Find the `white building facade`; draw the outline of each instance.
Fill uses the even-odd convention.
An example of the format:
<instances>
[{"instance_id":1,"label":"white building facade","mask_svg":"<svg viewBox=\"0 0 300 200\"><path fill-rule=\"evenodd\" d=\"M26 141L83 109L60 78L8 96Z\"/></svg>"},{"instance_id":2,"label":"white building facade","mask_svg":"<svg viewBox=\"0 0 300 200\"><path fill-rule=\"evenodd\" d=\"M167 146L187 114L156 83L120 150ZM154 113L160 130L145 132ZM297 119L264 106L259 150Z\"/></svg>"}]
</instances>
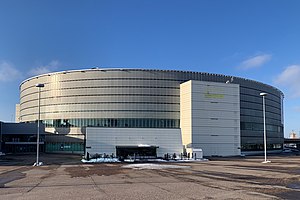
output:
<instances>
[{"instance_id":1,"label":"white building facade","mask_svg":"<svg viewBox=\"0 0 300 200\"><path fill-rule=\"evenodd\" d=\"M110 155L112 154L117 155L117 148L123 148L127 149L134 148L138 149L141 148L155 148L155 151L153 157L164 157L165 153L166 154L174 155L173 154L179 155L183 152L182 143L182 138L180 129L164 129L142 128L106 128L88 127L86 130L86 145L87 149L86 153L88 152L92 154L106 154Z\"/></svg>"},{"instance_id":2,"label":"white building facade","mask_svg":"<svg viewBox=\"0 0 300 200\"><path fill-rule=\"evenodd\" d=\"M203 156L233 156L240 155L241 151L240 136L240 110L239 85L237 84L216 83L199 81L188 81L180 85L180 125L183 137L183 144L188 152L192 153L194 149L203 149Z\"/></svg>"}]
</instances>

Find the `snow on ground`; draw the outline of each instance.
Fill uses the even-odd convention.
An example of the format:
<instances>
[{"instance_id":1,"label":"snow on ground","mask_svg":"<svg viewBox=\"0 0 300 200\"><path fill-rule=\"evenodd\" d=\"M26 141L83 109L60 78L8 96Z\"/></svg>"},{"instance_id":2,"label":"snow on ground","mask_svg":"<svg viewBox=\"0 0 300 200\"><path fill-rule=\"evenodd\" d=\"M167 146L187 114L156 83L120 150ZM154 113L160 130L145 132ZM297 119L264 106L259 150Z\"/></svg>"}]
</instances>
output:
<instances>
[{"instance_id":1,"label":"snow on ground","mask_svg":"<svg viewBox=\"0 0 300 200\"><path fill-rule=\"evenodd\" d=\"M174 163L179 162L195 162L208 161L208 159L203 158L201 159L195 159L197 160L193 159L171 159L167 160L161 159L149 159L145 160L144 161L151 162L170 162L172 163L176 162ZM130 159L126 159L123 161L128 162L134 162L134 160ZM144 160L142 160L136 159L136 161L142 161Z\"/></svg>"},{"instance_id":2,"label":"snow on ground","mask_svg":"<svg viewBox=\"0 0 300 200\"><path fill-rule=\"evenodd\" d=\"M121 167L125 168L140 169L166 169L171 168L175 169L182 168L190 168L190 166L186 166L172 165L159 164L147 163L142 163L138 164L129 164Z\"/></svg>"},{"instance_id":3,"label":"snow on ground","mask_svg":"<svg viewBox=\"0 0 300 200\"><path fill-rule=\"evenodd\" d=\"M86 163L110 163L121 162L116 158L95 158L97 159L92 159L88 160L82 159L81 162Z\"/></svg>"},{"instance_id":4,"label":"snow on ground","mask_svg":"<svg viewBox=\"0 0 300 200\"><path fill-rule=\"evenodd\" d=\"M210 161L208 159L202 158L200 159L178 159L174 161L177 162L198 162L201 161L199 162L204 161Z\"/></svg>"},{"instance_id":5,"label":"snow on ground","mask_svg":"<svg viewBox=\"0 0 300 200\"><path fill-rule=\"evenodd\" d=\"M209 161L206 159L195 159L197 160L191 159L180 159L172 160L154 159L141 160L137 159L136 160L130 159L126 159L123 161L128 162L133 162L137 161L137 162L141 161L148 162L168 162L172 163L177 162L194 162L205 161ZM89 159L91 160L82 159L81 162L86 163L111 163L120 162L118 158L97 158L95 159Z\"/></svg>"}]
</instances>

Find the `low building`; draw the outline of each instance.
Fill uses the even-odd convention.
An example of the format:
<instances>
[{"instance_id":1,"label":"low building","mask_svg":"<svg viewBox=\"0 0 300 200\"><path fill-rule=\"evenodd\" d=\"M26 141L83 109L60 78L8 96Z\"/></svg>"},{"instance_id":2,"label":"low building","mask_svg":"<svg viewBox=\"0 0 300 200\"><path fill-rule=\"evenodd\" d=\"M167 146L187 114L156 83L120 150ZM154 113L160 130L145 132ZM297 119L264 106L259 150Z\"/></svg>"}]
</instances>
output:
<instances>
[{"instance_id":1,"label":"low building","mask_svg":"<svg viewBox=\"0 0 300 200\"><path fill-rule=\"evenodd\" d=\"M37 123L10 123L0 122L0 133L1 143L0 152L5 153L17 153L36 152L37 146ZM40 126L40 141L39 145L40 149L40 153L45 151L44 140L45 142L45 127L42 123Z\"/></svg>"}]
</instances>

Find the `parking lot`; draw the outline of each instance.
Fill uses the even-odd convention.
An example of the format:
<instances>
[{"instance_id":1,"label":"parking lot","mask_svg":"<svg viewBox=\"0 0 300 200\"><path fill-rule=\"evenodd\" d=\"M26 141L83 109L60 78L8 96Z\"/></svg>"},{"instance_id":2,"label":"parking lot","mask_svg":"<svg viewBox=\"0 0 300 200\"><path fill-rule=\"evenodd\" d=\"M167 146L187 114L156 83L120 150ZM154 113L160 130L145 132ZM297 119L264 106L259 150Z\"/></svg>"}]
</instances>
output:
<instances>
[{"instance_id":1,"label":"parking lot","mask_svg":"<svg viewBox=\"0 0 300 200\"><path fill-rule=\"evenodd\" d=\"M151 163L151 165L135 165L132 167L126 163L84 164L80 163L80 156L70 155L48 154L42 154L41 159L45 165L38 167L31 167L35 160L35 155L26 155L2 156L0 159L0 199L114 199L299 199L300 195L300 156L294 155L289 155L273 156L268 158L273 162L266 164L262 164L263 157L229 158L215 158L209 161L203 162L193 162Z\"/></svg>"}]
</instances>

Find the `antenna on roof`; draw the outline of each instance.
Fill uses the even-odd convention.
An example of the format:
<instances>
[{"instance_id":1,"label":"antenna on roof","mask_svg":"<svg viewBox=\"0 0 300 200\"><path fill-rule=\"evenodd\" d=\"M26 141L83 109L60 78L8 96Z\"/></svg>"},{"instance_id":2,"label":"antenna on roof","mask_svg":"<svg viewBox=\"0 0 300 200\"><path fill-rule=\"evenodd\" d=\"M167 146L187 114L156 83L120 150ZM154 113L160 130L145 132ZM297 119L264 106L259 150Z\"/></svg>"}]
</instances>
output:
<instances>
[{"instance_id":1,"label":"antenna on roof","mask_svg":"<svg viewBox=\"0 0 300 200\"><path fill-rule=\"evenodd\" d=\"M227 84L232 83L234 79L233 78L232 76L229 81L228 79L225 83Z\"/></svg>"}]
</instances>

